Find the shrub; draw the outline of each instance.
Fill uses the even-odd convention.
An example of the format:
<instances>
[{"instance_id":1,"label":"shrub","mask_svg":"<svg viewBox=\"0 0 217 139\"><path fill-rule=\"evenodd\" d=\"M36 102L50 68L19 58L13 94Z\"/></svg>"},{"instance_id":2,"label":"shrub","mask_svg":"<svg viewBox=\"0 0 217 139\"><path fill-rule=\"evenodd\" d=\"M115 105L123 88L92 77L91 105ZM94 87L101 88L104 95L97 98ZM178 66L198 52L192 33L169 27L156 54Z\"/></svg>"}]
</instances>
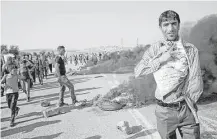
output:
<instances>
[{"instance_id":1,"label":"shrub","mask_svg":"<svg viewBox=\"0 0 217 139\"><path fill-rule=\"evenodd\" d=\"M136 47L132 50L123 51L119 52L113 52L109 54L106 54L104 55L102 60L97 63L98 64L94 66L94 64L92 61L88 61L87 65L84 67L89 67L93 66L90 71L85 71L86 74L90 74L107 73L120 73L133 72L133 70L136 64L142 57L144 53L144 51L151 45L147 45L143 46Z\"/></svg>"}]
</instances>

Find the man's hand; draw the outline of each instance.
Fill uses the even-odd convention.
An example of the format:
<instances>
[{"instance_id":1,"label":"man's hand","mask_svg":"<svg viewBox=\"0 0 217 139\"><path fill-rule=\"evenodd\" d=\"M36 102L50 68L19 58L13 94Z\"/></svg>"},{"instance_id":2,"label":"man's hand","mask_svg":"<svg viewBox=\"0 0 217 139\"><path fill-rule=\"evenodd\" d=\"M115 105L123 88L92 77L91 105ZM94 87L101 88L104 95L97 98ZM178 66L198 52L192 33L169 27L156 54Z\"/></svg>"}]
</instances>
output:
<instances>
[{"instance_id":1,"label":"man's hand","mask_svg":"<svg viewBox=\"0 0 217 139\"><path fill-rule=\"evenodd\" d=\"M173 48L172 46L168 51L163 52L161 56L159 58L160 63L163 64L167 62L172 60L173 59L172 54L173 56L173 50L172 52Z\"/></svg>"}]
</instances>

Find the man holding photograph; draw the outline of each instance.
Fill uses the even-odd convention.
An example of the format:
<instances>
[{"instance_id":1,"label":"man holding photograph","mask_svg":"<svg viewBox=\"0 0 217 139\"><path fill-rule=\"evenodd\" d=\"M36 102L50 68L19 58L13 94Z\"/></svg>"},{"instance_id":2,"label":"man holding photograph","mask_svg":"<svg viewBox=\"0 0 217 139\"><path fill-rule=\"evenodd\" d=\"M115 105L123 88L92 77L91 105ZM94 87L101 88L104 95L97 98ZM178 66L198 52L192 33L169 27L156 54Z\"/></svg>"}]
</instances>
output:
<instances>
[{"instance_id":1,"label":"man holding photograph","mask_svg":"<svg viewBox=\"0 0 217 139\"><path fill-rule=\"evenodd\" d=\"M157 86L155 93L155 96L157 100L157 105L155 113L157 120L157 128L162 138L163 139L176 139L176 129L178 129L182 138L185 139L200 139L200 129L198 120L196 103L203 91L203 84L199 60L198 51L196 47L192 44L188 43L181 39L179 35L180 23L180 19L178 14L173 11L169 10L162 13L159 18L159 27L163 34L164 40L159 41L151 46L144 54L142 59L135 68L135 77L137 77L148 74L153 73Z\"/></svg>"}]
</instances>

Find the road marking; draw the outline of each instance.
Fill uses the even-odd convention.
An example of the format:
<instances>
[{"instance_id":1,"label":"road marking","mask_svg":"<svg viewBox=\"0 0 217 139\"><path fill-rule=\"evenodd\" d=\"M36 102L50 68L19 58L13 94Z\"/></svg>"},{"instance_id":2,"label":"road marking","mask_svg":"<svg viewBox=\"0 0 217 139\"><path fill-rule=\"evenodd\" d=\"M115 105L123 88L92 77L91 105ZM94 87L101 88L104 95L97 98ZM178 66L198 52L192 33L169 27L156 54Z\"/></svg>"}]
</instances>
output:
<instances>
[{"instance_id":1,"label":"road marking","mask_svg":"<svg viewBox=\"0 0 217 139\"><path fill-rule=\"evenodd\" d=\"M134 109L129 109L128 111L136 121L136 123L139 125L141 125L145 128L142 130L147 132L152 129L155 129L146 119L138 110ZM146 139L161 139L160 135L158 131L157 131L153 133L149 132L149 135L145 136Z\"/></svg>"}]
</instances>

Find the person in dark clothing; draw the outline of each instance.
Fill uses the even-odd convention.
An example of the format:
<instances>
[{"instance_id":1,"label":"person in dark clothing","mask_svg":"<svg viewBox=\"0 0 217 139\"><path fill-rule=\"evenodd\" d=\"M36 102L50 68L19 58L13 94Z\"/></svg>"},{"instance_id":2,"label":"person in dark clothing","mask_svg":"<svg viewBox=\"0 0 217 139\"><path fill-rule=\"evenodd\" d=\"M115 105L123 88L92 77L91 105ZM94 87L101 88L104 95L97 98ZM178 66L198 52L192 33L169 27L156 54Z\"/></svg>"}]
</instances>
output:
<instances>
[{"instance_id":1,"label":"person in dark clothing","mask_svg":"<svg viewBox=\"0 0 217 139\"><path fill-rule=\"evenodd\" d=\"M21 60L19 72L21 76L21 79L23 83L23 90L25 94L26 92L26 99L28 103L30 100L30 81L33 80L32 76L29 69L30 63L27 59L27 57L23 57L25 58Z\"/></svg>"},{"instance_id":2,"label":"person in dark clothing","mask_svg":"<svg viewBox=\"0 0 217 139\"><path fill-rule=\"evenodd\" d=\"M36 57L35 61L34 64L35 62L36 76L38 77L39 81L40 84L43 85L43 67L41 59L37 56Z\"/></svg>"},{"instance_id":3,"label":"person in dark clothing","mask_svg":"<svg viewBox=\"0 0 217 139\"><path fill-rule=\"evenodd\" d=\"M78 56L76 55L75 54L74 59L75 66L77 66L78 62Z\"/></svg>"},{"instance_id":4,"label":"person in dark clothing","mask_svg":"<svg viewBox=\"0 0 217 139\"><path fill-rule=\"evenodd\" d=\"M34 87L33 86L33 81L35 84L36 80L35 82L36 79L35 74L35 66L33 61L32 60L32 56L30 55L28 55L28 59L27 59L29 63L28 67L31 75L32 75L33 79L33 80L30 81L30 88Z\"/></svg>"},{"instance_id":5,"label":"person in dark clothing","mask_svg":"<svg viewBox=\"0 0 217 139\"><path fill-rule=\"evenodd\" d=\"M99 60L103 59L102 58L102 54L100 52L99 54Z\"/></svg>"},{"instance_id":6,"label":"person in dark clothing","mask_svg":"<svg viewBox=\"0 0 217 139\"><path fill-rule=\"evenodd\" d=\"M52 73L52 69L53 65L52 67L53 61L53 59L49 54L48 59L49 67L50 73Z\"/></svg>"},{"instance_id":7,"label":"person in dark clothing","mask_svg":"<svg viewBox=\"0 0 217 139\"><path fill-rule=\"evenodd\" d=\"M2 75L3 65L5 64L4 58L5 57L1 56L1 69L0 73L1 75L0 75L2 79L3 75L2 77L3 73ZM4 96L4 88L1 84L1 97Z\"/></svg>"},{"instance_id":8,"label":"person in dark clothing","mask_svg":"<svg viewBox=\"0 0 217 139\"><path fill-rule=\"evenodd\" d=\"M79 59L81 65L82 63L82 56L83 55L79 54Z\"/></svg>"},{"instance_id":9,"label":"person in dark clothing","mask_svg":"<svg viewBox=\"0 0 217 139\"><path fill-rule=\"evenodd\" d=\"M66 71L64 59L63 57L65 53L65 47L63 46L59 46L57 49L59 55L57 57L56 55L55 62L55 69L57 78L60 85L59 103L59 107L61 107L65 105L69 105L65 103L64 102L64 94L66 87L68 87L71 94L72 103L73 105L77 102L74 90L74 86L69 80L66 75Z\"/></svg>"}]
</instances>

